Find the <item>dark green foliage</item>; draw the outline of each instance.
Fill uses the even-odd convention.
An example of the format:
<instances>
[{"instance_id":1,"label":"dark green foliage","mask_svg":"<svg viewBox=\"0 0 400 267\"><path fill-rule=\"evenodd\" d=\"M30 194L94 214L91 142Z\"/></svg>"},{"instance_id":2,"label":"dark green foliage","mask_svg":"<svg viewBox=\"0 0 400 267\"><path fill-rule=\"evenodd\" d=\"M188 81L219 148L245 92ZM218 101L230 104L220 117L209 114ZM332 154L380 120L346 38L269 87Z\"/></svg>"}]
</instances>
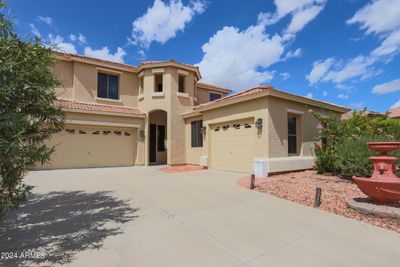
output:
<instances>
[{"instance_id":1,"label":"dark green foliage","mask_svg":"<svg viewBox=\"0 0 400 267\"><path fill-rule=\"evenodd\" d=\"M315 166L319 173L333 173L348 178L355 176L369 177L372 173L372 163L368 158L377 153L372 151L368 150L367 142L378 141L400 141L400 120L394 120L385 116L372 118L367 116L362 112L354 112L352 117L346 120L342 120L335 115L331 115L327 117L314 113L321 123L318 127L320 132L318 138L320 141L325 140L325 145L316 144L316 162ZM399 152L393 153L399 157Z\"/></svg>"},{"instance_id":2,"label":"dark green foliage","mask_svg":"<svg viewBox=\"0 0 400 267\"><path fill-rule=\"evenodd\" d=\"M52 71L55 62L50 49L44 47L39 39L24 41L20 39L14 31L11 21L5 15L5 3L0 1L0 125L0 208L3 212L17 206L24 199L26 194L32 188L23 183L23 178L27 171L36 164L43 164L47 162L54 149L43 144L50 136L63 128L63 112L52 105L56 97L53 88L60 83Z\"/></svg>"}]
</instances>

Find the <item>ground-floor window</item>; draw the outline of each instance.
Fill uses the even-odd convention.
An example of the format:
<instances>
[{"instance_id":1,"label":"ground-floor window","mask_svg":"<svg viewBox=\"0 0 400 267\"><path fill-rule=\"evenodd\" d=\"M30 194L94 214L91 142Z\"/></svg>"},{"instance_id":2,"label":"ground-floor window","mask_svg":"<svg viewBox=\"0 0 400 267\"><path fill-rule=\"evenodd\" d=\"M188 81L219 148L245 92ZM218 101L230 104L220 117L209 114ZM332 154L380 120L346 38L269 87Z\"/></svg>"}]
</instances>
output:
<instances>
[{"instance_id":1,"label":"ground-floor window","mask_svg":"<svg viewBox=\"0 0 400 267\"><path fill-rule=\"evenodd\" d=\"M297 118L294 116L290 116L289 114L288 119L288 154L297 154Z\"/></svg>"},{"instance_id":2,"label":"ground-floor window","mask_svg":"<svg viewBox=\"0 0 400 267\"><path fill-rule=\"evenodd\" d=\"M202 147L203 145L203 140L201 130L203 126L203 121L201 120L191 121L191 147Z\"/></svg>"}]
</instances>

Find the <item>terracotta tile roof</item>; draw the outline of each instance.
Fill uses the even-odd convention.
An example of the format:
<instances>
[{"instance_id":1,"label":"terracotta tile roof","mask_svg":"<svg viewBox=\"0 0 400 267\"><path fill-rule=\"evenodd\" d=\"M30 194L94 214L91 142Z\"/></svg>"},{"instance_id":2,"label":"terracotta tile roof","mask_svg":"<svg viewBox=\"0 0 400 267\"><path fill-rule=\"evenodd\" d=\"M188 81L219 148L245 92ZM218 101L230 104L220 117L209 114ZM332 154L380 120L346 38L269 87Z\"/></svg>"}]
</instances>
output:
<instances>
[{"instance_id":1,"label":"terracotta tile roof","mask_svg":"<svg viewBox=\"0 0 400 267\"><path fill-rule=\"evenodd\" d=\"M123 106L118 106L102 104L78 102L69 100L56 100L54 104L56 106L60 106L67 109L82 110L95 111L111 113L135 115L141 117L145 115L142 111L136 108Z\"/></svg>"},{"instance_id":2,"label":"terracotta tile roof","mask_svg":"<svg viewBox=\"0 0 400 267\"><path fill-rule=\"evenodd\" d=\"M227 91L225 92L229 93L233 91L227 88L220 87L215 85L206 83L198 82L196 86L197 87L213 90Z\"/></svg>"},{"instance_id":3,"label":"terracotta tile roof","mask_svg":"<svg viewBox=\"0 0 400 267\"><path fill-rule=\"evenodd\" d=\"M101 63L113 65L119 67L121 67L131 69L135 69L135 67L131 65L127 64L120 63L111 61L104 60L97 58L87 56L78 54L66 53L57 51L53 51L53 53L59 56L64 57L70 58L71 57L81 58L82 59L92 61L97 63Z\"/></svg>"},{"instance_id":4,"label":"terracotta tile roof","mask_svg":"<svg viewBox=\"0 0 400 267\"><path fill-rule=\"evenodd\" d=\"M170 60L158 61L145 61L141 62L139 66L146 65L157 64L170 63L174 63L188 67L192 68L199 69L199 67L192 65L184 63L179 62L174 60L175 59L168 59Z\"/></svg>"},{"instance_id":5,"label":"terracotta tile roof","mask_svg":"<svg viewBox=\"0 0 400 267\"><path fill-rule=\"evenodd\" d=\"M389 110L389 112L388 116L391 118L400 118L400 107L399 107Z\"/></svg>"},{"instance_id":6,"label":"terracotta tile roof","mask_svg":"<svg viewBox=\"0 0 400 267\"><path fill-rule=\"evenodd\" d=\"M240 98L247 96L256 94L268 91L269 90L275 92L277 92L291 96L299 97L303 99L307 99L312 101L321 103L333 106L338 108L350 110L350 108L319 100L312 99L298 95L279 90L275 89L274 87L270 85L265 85L267 86L260 86L241 91L231 95L223 97L214 101L208 102L194 107L192 111L184 113L183 115L186 115L198 112L200 111L202 107L205 107L214 105L218 103L227 101L228 100Z\"/></svg>"}]
</instances>

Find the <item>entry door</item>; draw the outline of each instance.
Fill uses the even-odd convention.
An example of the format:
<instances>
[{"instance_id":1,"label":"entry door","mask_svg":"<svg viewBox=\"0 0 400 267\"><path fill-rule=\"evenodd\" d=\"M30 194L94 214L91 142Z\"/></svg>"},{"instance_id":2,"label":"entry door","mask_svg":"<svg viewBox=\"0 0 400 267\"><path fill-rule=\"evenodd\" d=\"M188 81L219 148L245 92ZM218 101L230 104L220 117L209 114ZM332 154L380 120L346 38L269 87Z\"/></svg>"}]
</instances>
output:
<instances>
[{"instance_id":1,"label":"entry door","mask_svg":"<svg viewBox=\"0 0 400 267\"><path fill-rule=\"evenodd\" d=\"M149 143L150 141L149 147L150 151L149 152L149 159L150 163L155 163L157 160L156 156L157 152L156 137L157 139L156 124L150 124L150 134Z\"/></svg>"}]
</instances>

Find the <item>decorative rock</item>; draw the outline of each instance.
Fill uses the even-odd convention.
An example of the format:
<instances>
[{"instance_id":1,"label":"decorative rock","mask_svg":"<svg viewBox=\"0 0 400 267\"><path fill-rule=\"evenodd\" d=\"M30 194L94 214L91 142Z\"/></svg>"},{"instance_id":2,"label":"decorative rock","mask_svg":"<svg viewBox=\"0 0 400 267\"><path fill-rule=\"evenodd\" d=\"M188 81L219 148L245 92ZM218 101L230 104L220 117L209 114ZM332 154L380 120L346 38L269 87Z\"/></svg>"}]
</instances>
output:
<instances>
[{"instance_id":1,"label":"decorative rock","mask_svg":"<svg viewBox=\"0 0 400 267\"><path fill-rule=\"evenodd\" d=\"M367 198L349 198L351 199L347 199L347 202L348 206L354 209L363 214L381 216L379 217L394 218L400 219L400 205L396 206L378 205L373 203L371 199Z\"/></svg>"}]
</instances>

